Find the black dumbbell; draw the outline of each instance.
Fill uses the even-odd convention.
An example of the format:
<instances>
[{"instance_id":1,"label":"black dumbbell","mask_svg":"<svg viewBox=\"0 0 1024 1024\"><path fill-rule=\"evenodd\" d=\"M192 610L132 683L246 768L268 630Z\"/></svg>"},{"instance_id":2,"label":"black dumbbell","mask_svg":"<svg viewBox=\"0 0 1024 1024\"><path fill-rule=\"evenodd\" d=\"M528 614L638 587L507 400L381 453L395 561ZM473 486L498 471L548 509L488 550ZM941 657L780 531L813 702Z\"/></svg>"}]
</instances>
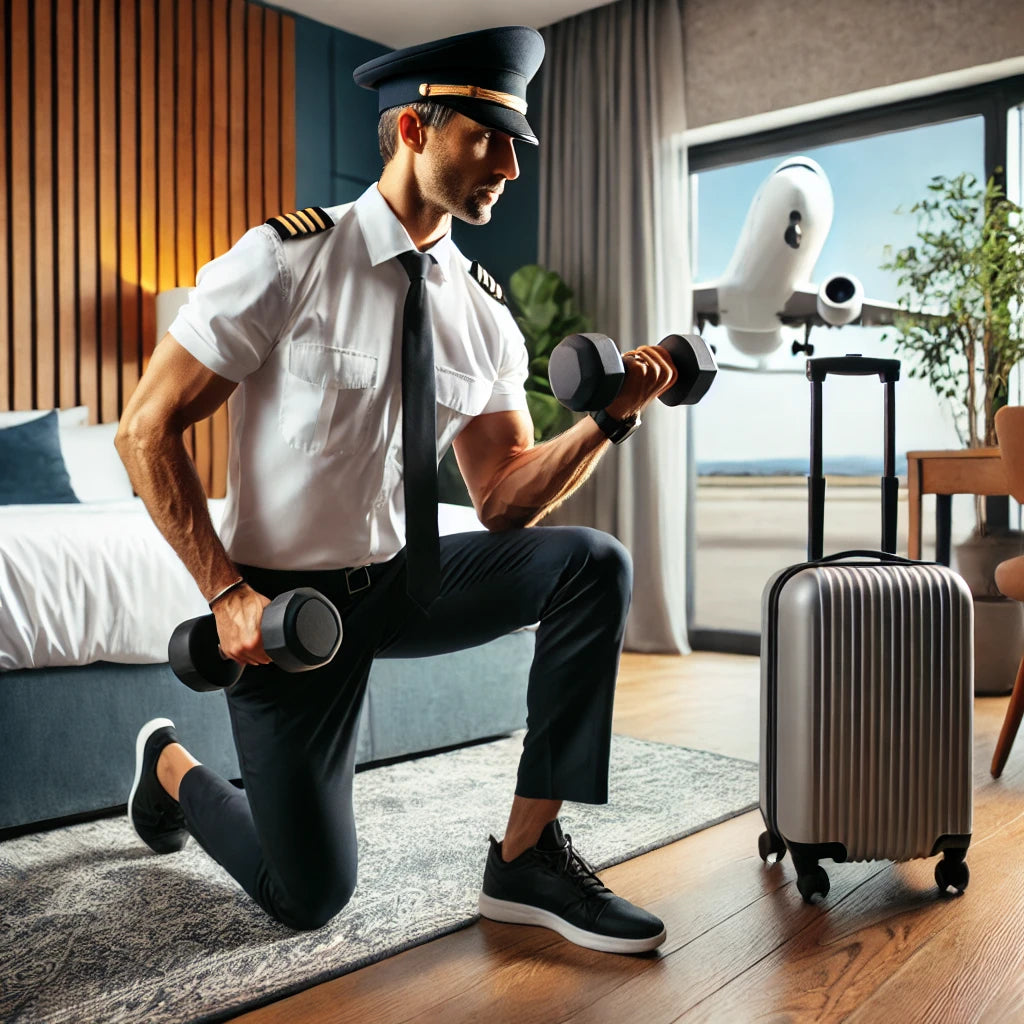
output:
<instances>
[{"instance_id":1,"label":"black dumbbell","mask_svg":"<svg viewBox=\"0 0 1024 1024\"><path fill-rule=\"evenodd\" d=\"M337 653L342 641L342 620L335 606L313 588L299 588L277 596L264 610L260 625L264 649L276 666L290 672L308 671L328 663ZM168 648L168 660L176 676L193 690L207 692L233 686L241 676L244 666L232 660L225 659L220 651L215 616L211 614L183 621L172 633Z\"/></svg>"},{"instance_id":2,"label":"black dumbbell","mask_svg":"<svg viewBox=\"0 0 1024 1024\"><path fill-rule=\"evenodd\" d=\"M554 348L549 359L548 370L552 392L561 404L574 411L595 411L606 408L618 395L625 377L623 360L614 341L603 334L586 333L569 335ZM666 336L659 344L668 353L678 373L677 380L659 399L667 405L695 404L705 395L717 373L717 364L708 346L698 334L678 335Z\"/></svg>"}]
</instances>

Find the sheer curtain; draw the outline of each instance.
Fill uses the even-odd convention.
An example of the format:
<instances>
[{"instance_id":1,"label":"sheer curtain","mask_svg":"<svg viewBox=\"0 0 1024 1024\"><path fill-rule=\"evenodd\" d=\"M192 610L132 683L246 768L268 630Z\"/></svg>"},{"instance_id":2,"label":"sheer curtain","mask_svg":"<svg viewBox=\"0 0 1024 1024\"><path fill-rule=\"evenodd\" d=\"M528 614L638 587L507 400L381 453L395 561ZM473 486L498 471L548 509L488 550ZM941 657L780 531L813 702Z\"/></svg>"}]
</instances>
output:
<instances>
[{"instance_id":1,"label":"sheer curtain","mask_svg":"<svg viewBox=\"0 0 1024 1024\"><path fill-rule=\"evenodd\" d=\"M685 128L682 0L624 0L557 23L543 31L547 47L541 121L540 263L564 276L598 331L614 338L622 351L691 329L692 315L688 246L685 150L680 139ZM686 489L687 415L685 407L670 409L656 402L647 410L641 430L605 455L592 478L550 518L552 523L582 523L614 533L632 553L635 569L634 598L625 641L630 650L686 652Z\"/></svg>"}]
</instances>

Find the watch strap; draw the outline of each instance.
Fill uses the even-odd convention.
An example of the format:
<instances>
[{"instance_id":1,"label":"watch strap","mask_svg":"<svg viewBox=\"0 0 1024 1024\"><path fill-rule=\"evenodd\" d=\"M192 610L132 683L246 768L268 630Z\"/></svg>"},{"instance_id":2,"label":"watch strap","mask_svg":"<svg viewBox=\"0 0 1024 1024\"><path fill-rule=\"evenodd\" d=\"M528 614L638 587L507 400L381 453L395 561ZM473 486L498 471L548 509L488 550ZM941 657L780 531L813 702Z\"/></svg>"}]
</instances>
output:
<instances>
[{"instance_id":1,"label":"watch strap","mask_svg":"<svg viewBox=\"0 0 1024 1024\"><path fill-rule=\"evenodd\" d=\"M620 444L627 438L640 426L641 422L639 415L635 415L621 419L610 416L604 409L591 412L591 416L604 434L613 444Z\"/></svg>"}]
</instances>

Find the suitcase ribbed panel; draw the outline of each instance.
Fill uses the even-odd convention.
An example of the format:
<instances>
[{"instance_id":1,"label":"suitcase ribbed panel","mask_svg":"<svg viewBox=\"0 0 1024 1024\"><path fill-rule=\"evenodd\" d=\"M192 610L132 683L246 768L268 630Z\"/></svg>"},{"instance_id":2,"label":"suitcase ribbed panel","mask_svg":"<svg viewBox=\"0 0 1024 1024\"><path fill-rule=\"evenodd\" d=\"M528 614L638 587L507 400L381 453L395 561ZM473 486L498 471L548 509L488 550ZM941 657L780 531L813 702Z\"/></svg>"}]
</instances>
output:
<instances>
[{"instance_id":1,"label":"suitcase ribbed panel","mask_svg":"<svg viewBox=\"0 0 1024 1024\"><path fill-rule=\"evenodd\" d=\"M777 819L780 833L788 840L806 843L843 843L851 860L905 859L930 855L939 837L971 832L971 752L973 697L973 607L962 578L942 566L840 563L809 568L788 579L779 595L777 686Z\"/></svg>"}]
</instances>

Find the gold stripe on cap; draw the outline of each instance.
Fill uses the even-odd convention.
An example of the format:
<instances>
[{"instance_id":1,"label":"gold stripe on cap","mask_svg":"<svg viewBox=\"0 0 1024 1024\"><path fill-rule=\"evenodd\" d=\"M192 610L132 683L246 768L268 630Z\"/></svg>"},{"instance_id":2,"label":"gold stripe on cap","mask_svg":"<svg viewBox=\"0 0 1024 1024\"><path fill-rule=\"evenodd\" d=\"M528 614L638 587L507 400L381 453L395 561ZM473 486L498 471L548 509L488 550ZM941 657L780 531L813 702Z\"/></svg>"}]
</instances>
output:
<instances>
[{"instance_id":1,"label":"gold stripe on cap","mask_svg":"<svg viewBox=\"0 0 1024 1024\"><path fill-rule=\"evenodd\" d=\"M419 94L425 97L438 96L458 96L485 100L497 103L525 115L527 111L527 102L515 95L475 86L432 84L422 83L419 87Z\"/></svg>"}]
</instances>

